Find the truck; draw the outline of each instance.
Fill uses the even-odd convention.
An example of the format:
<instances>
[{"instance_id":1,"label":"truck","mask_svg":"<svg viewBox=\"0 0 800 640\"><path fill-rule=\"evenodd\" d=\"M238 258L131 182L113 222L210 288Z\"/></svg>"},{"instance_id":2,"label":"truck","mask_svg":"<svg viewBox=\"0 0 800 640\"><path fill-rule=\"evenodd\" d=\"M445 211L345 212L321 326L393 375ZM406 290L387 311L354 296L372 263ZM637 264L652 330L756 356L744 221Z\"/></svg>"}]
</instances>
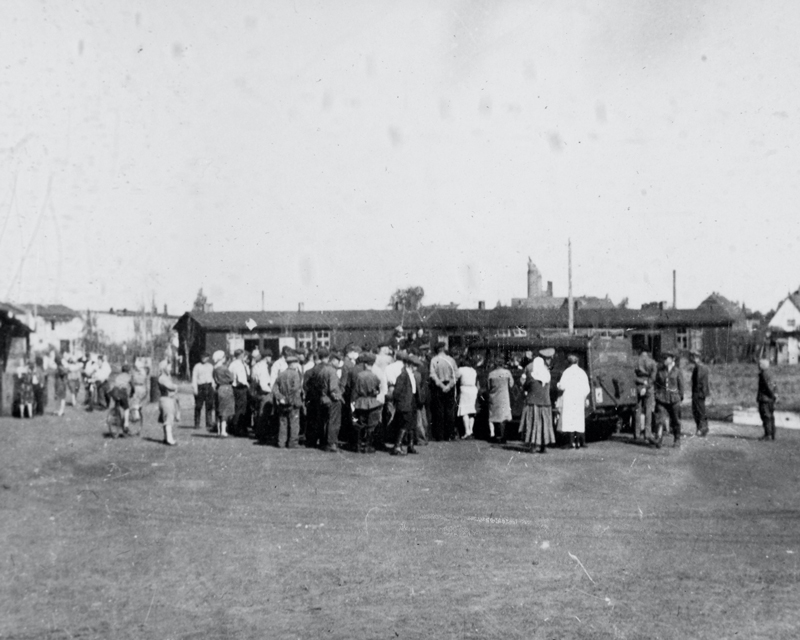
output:
<instances>
[{"instance_id":1,"label":"truck","mask_svg":"<svg viewBox=\"0 0 800 640\"><path fill-rule=\"evenodd\" d=\"M551 367L552 380L550 390L554 414L559 393L556 384L568 365L567 356L573 354L578 357L580 367L587 373L591 389L586 410L586 432L589 439L606 439L613 433L628 429L633 425L637 399L634 371L636 363L630 342L623 338L596 336L581 336L546 335L535 337L505 337L487 338L469 346L469 353L478 359L479 380L486 381L492 362L499 358L511 372L515 382L511 395L512 416L517 428L524 404L524 398L519 381L525 367L543 349L552 347L555 351ZM509 434L513 433L514 425L510 425ZM484 401L481 414L486 414ZM489 418L479 415L485 422ZM486 390L485 382L482 387Z\"/></svg>"}]
</instances>

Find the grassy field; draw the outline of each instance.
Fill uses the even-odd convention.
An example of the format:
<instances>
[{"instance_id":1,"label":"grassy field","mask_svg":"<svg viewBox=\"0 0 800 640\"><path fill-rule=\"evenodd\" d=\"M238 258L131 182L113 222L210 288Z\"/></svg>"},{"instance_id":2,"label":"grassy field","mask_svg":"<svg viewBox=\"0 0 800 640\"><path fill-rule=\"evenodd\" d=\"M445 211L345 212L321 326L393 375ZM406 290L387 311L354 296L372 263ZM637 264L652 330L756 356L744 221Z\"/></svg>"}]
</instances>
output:
<instances>
[{"instance_id":1,"label":"grassy field","mask_svg":"<svg viewBox=\"0 0 800 640\"><path fill-rule=\"evenodd\" d=\"M430 444L416 456L331 454L310 450L277 450L240 439L218 440L194 429L178 428L179 447L161 446L158 428L151 423L140 438L113 440L103 437L102 415L71 411L62 419L50 416L31 421L0 419L0 537L3 553L0 559L0 639L123 638L521 638L796 638L800 620L800 484L800 433L780 430L776 444L756 442L760 429L713 423L709 439L689 438L681 449L651 450L620 436L581 451L551 450L546 455L524 454L513 443L502 447L479 441Z\"/></svg>"}]
</instances>

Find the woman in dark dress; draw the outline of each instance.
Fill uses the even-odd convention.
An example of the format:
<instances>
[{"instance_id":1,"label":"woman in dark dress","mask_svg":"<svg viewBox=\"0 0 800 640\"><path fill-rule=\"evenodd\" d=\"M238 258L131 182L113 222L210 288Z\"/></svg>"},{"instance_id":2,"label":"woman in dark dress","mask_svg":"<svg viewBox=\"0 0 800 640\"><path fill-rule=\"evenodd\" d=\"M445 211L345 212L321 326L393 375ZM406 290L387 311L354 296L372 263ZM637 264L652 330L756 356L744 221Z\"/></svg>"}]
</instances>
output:
<instances>
[{"instance_id":1,"label":"woman in dark dress","mask_svg":"<svg viewBox=\"0 0 800 640\"><path fill-rule=\"evenodd\" d=\"M24 418L26 410L29 418L33 418L34 392L31 369L23 359L16 372L18 396L19 412L20 418Z\"/></svg>"}]
</instances>

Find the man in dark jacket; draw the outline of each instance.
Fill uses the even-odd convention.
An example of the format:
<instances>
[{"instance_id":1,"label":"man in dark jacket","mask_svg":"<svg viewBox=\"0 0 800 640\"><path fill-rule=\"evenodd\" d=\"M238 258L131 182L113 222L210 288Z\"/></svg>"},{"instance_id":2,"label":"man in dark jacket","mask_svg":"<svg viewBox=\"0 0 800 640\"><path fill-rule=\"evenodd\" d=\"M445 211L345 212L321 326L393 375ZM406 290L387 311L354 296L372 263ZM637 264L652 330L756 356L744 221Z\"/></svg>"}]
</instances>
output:
<instances>
[{"instance_id":1,"label":"man in dark jacket","mask_svg":"<svg viewBox=\"0 0 800 640\"><path fill-rule=\"evenodd\" d=\"M697 430L696 436L705 437L709 432L707 415L705 402L710 392L709 381L709 371L707 366L702 362L700 353L696 350L690 351L690 359L695 366L692 373L691 383L692 389L692 411Z\"/></svg>"},{"instance_id":2,"label":"man in dark jacket","mask_svg":"<svg viewBox=\"0 0 800 640\"><path fill-rule=\"evenodd\" d=\"M775 440L775 431L774 408L777 400L776 387L769 371L769 360L763 359L759 361L759 372L757 398L758 407L765 435L760 438L761 441Z\"/></svg>"},{"instance_id":3,"label":"man in dark jacket","mask_svg":"<svg viewBox=\"0 0 800 640\"><path fill-rule=\"evenodd\" d=\"M684 395L684 385L682 376L673 354L669 352L662 352L663 362L656 373L655 386L657 437L654 443L657 448L661 446L663 439L663 430L667 419L674 438L673 447L680 447L681 429L681 405Z\"/></svg>"},{"instance_id":4,"label":"man in dark jacket","mask_svg":"<svg viewBox=\"0 0 800 640\"><path fill-rule=\"evenodd\" d=\"M420 359L407 353L404 357L405 366L398 377L393 390L393 399L395 406L395 418L398 430L394 449L392 451L392 455L406 455L402 448L407 436L408 440L407 453L412 454L417 453L414 443L414 437L417 426L417 411L421 405L420 398L420 379L415 369L423 364Z\"/></svg>"},{"instance_id":5,"label":"man in dark jacket","mask_svg":"<svg viewBox=\"0 0 800 640\"><path fill-rule=\"evenodd\" d=\"M297 448L299 440L299 419L300 409L303 405L303 380L297 356L289 354L286 358L288 368L280 372L272 390L274 406L278 421L278 427L277 448Z\"/></svg>"},{"instance_id":6,"label":"man in dark jacket","mask_svg":"<svg viewBox=\"0 0 800 640\"><path fill-rule=\"evenodd\" d=\"M314 447L318 445L330 452L338 452L338 438L341 422L341 405L342 397L340 380L336 370L336 365L340 359L339 354L331 354L326 348L318 349L318 363L314 368L308 381L309 402L313 407L314 418L308 426L313 432L310 441L307 435L306 446Z\"/></svg>"},{"instance_id":7,"label":"man in dark jacket","mask_svg":"<svg viewBox=\"0 0 800 640\"><path fill-rule=\"evenodd\" d=\"M351 373L352 383L350 389L351 405L355 423L356 434L355 448L360 453L374 453L374 432L380 421L383 404L378 398L380 391L380 380L371 368L375 361L375 355L370 353L362 353L357 357L356 364Z\"/></svg>"}]
</instances>

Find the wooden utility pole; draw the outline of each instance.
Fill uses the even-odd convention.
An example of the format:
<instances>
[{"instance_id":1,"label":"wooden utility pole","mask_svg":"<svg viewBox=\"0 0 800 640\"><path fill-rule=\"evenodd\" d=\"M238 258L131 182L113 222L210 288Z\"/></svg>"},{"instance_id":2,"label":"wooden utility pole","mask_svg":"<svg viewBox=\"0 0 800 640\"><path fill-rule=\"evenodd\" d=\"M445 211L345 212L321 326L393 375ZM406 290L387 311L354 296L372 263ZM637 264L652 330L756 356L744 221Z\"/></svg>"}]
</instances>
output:
<instances>
[{"instance_id":1,"label":"wooden utility pole","mask_svg":"<svg viewBox=\"0 0 800 640\"><path fill-rule=\"evenodd\" d=\"M572 269L571 246L571 239L568 239L568 331L569 335L574 335L574 305L572 285Z\"/></svg>"}]
</instances>

